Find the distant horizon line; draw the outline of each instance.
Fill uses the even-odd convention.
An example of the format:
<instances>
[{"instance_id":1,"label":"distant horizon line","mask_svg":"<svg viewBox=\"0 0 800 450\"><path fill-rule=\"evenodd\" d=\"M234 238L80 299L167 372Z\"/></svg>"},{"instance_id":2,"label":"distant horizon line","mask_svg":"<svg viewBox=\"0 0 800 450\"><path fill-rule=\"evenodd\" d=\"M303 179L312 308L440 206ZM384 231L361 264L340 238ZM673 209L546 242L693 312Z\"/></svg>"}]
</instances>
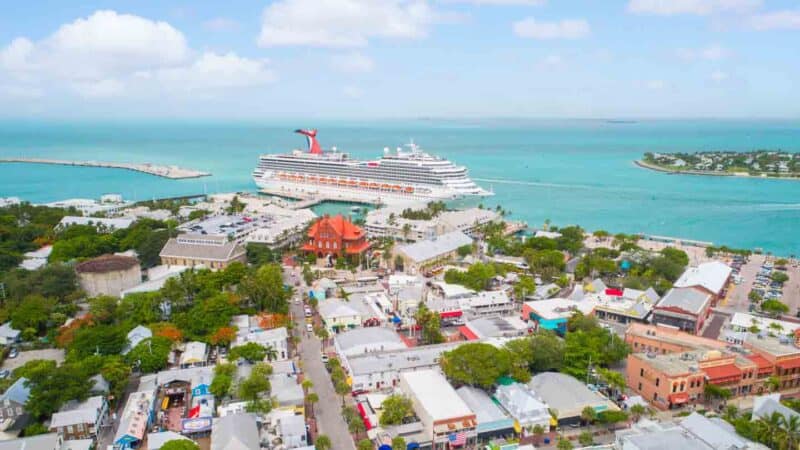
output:
<instances>
[{"instance_id":1,"label":"distant horizon line","mask_svg":"<svg viewBox=\"0 0 800 450\"><path fill-rule=\"evenodd\" d=\"M424 122L429 121L573 121L600 122L624 122L641 122L679 121L800 121L800 116L693 116L621 116L593 117L519 116L488 115L484 116L438 116L358 117L332 117L328 116L310 117L274 117L270 116L260 117L186 116L105 116L101 117L31 116L8 116L0 114L0 121L48 121L73 123L84 122L162 121L187 122L197 121L250 122L269 121L275 123L307 123L316 121L329 122L344 122L348 121L371 122L414 121Z\"/></svg>"}]
</instances>

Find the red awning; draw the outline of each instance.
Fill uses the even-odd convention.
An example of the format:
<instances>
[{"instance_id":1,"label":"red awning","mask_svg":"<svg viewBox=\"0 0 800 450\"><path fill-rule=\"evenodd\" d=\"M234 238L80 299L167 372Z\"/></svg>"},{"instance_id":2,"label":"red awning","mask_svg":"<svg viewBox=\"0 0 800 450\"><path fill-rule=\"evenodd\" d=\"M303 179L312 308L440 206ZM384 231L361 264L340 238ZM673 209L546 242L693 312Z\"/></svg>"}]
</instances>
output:
<instances>
[{"instance_id":1,"label":"red awning","mask_svg":"<svg viewBox=\"0 0 800 450\"><path fill-rule=\"evenodd\" d=\"M733 364L719 365L721 366L706 367L702 369L705 373L710 383L715 384L734 382L740 380L742 374L740 369Z\"/></svg>"},{"instance_id":2,"label":"red awning","mask_svg":"<svg viewBox=\"0 0 800 450\"><path fill-rule=\"evenodd\" d=\"M605 294L609 296L616 296L620 297L623 295L623 291L619 289L612 288L608 288L605 290Z\"/></svg>"},{"instance_id":3,"label":"red awning","mask_svg":"<svg viewBox=\"0 0 800 450\"><path fill-rule=\"evenodd\" d=\"M800 368L800 358L790 359L792 360L781 361L777 362L777 366L781 368L783 370L787 370L791 369Z\"/></svg>"},{"instance_id":4,"label":"red awning","mask_svg":"<svg viewBox=\"0 0 800 450\"><path fill-rule=\"evenodd\" d=\"M770 373L772 372L774 368L772 363L762 356L758 354L751 354L746 357L757 365L759 374Z\"/></svg>"},{"instance_id":5,"label":"red awning","mask_svg":"<svg viewBox=\"0 0 800 450\"><path fill-rule=\"evenodd\" d=\"M466 326L460 326L458 329L461 335L462 334L467 340L471 341L474 340L478 340L479 338L469 327L465 325Z\"/></svg>"},{"instance_id":6,"label":"red awning","mask_svg":"<svg viewBox=\"0 0 800 450\"><path fill-rule=\"evenodd\" d=\"M673 404L678 404L687 403L689 400L689 394L686 392L679 392L681 393L676 393L668 395L669 402Z\"/></svg>"},{"instance_id":7,"label":"red awning","mask_svg":"<svg viewBox=\"0 0 800 450\"><path fill-rule=\"evenodd\" d=\"M440 313L440 318L454 318L461 317L462 315L462 311L460 310L454 310L452 311L445 311Z\"/></svg>"},{"instance_id":8,"label":"red awning","mask_svg":"<svg viewBox=\"0 0 800 450\"><path fill-rule=\"evenodd\" d=\"M365 426L366 430L368 430L372 429L372 426L370 421L367 415L364 407L362 403L360 402L358 403L357 404L357 408L361 416Z\"/></svg>"}]
</instances>

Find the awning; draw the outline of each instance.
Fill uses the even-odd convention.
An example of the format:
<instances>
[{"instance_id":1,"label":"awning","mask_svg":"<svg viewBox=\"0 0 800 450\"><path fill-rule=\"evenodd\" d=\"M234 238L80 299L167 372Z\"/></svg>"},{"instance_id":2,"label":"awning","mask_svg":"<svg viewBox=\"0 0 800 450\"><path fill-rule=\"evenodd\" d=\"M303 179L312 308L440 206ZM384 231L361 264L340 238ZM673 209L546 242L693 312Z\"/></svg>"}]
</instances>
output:
<instances>
[{"instance_id":1,"label":"awning","mask_svg":"<svg viewBox=\"0 0 800 450\"><path fill-rule=\"evenodd\" d=\"M455 310L451 311L440 312L440 318L454 318L461 317L462 315L462 311L460 310Z\"/></svg>"},{"instance_id":2,"label":"awning","mask_svg":"<svg viewBox=\"0 0 800 450\"><path fill-rule=\"evenodd\" d=\"M748 359L755 363L758 367L758 373L761 374L772 373L774 369L773 364L761 355L757 354L752 354L747 356Z\"/></svg>"},{"instance_id":3,"label":"awning","mask_svg":"<svg viewBox=\"0 0 800 450\"><path fill-rule=\"evenodd\" d=\"M740 380L742 375L741 370L733 364L724 364L726 365L715 366L702 368L711 384L718 384L734 382Z\"/></svg>"},{"instance_id":4,"label":"awning","mask_svg":"<svg viewBox=\"0 0 800 450\"><path fill-rule=\"evenodd\" d=\"M605 289L605 294L609 296L615 296L620 297L623 295L623 291L619 289L609 288Z\"/></svg>"},{"instance_id":5,"label":"awning","mask_svg":"<svg viewBox=\"0 0 800 450\"><path fill-rule=\"evenodd\" d=\"M688 392L679 392L681 393L676 393L668 395L669 402L672 404L680 404L687 403L689 400L689 396Z\"/></svg>"},{"instance_id":6,"label":"awning","mask_svg":"<svg viewBox=\"0 0 800 450\"><path fill-rule=\"evenodd\" d=\"M468 341L478 340L479 338L468 326L464 325L465 326L460 326L458 329L461 335L463 335Z\"/></svg>"},{"instance_id":7,"label":"awning","mask_svg":"<svg viewBox=\"0 0 800 450\"><path fill-rule=\"evenodd\" d=\"M358 403L357 404L357 408L362 419L364 423L366 429L368 432L371 428L372 430L372 425L366 413L366 411L362 403L360 402Z\"/></svg>"},{"instance_id":8,"label":"awning","mask_svg":"<svg viewBox=\"0 0 800 450\"><path fill-rule=\"evenodd\" d=\"M776 365L783 370L787 370L791 369L800 368L800 358L796 358L794 359L783 361L779 361Z\"/></svg>"}]
</instances>

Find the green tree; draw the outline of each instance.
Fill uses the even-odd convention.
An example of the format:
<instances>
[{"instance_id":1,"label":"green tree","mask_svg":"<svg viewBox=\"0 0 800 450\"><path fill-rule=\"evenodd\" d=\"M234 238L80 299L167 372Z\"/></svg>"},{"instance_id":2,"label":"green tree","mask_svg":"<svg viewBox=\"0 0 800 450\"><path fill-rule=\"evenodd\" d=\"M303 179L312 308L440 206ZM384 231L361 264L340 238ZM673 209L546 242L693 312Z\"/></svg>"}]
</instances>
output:
<instances>
[{"instance_id":1,"label":"green tree","mask_svg":"<svg viewBox=\"0 0 800 450\"><path fill-rule=\"evenodd\" d=\"M106 355L116 355L120 354L127 343L127 338L126 334L121 327L114 325L98 325L94 326L81 328L76 331L74 338L68 349L70 358L76 360L93 354Z\"/></svg>"},{"instance_id":2,"label":"green tree","mask_svg":"<svg viewBox=\"0 0 800 450\"><path fill-rule=\"evenodd\" d=\"M532 353L531 368L533 372L541 372L553 370L561 370L563 363L565 346L564 341L553 333L548 331L540 331L530 338Z\"/></svg>"},{"instance_id":3,"label":"green tree","mask_svg":"<svg viewBox=\"0 0 800 450\"><path fill-rule=\"evenodd\" d=\"M594 441L592 433L588 431L583 431L578 437L578 442L583 446L587 447L593 444Z\"/></svg>"},{"instance_id":4,"label":"green tree","mask_svg":"<svg viewBox=\"0 0 800 450\"><path fill-rule=\"evenodd\" d=\"M415 314L415 320L421 331L421 339L423 344L434 344L444 342L444 337L441 332L440 317L438 313L430 310L424 302L421 302Z\"/></svg>"},{"instance_id":5,"label":"green tree","mask_svg":"<svg viewBox=\"0 0 800 450\"><path fill-rule=\"evenodd\" d=\"M187 439L176 439L165 442L160 448L164 450L199 450L200 448L198 444L191 440Z\"/></svg>"},{"instance_id":6,"label":"green tree","mask_svg":"<svg viewBox=\"0 0 800 450\"><path fill-rule=\"evenodd\" d=\"M113 357L109 358L104 358L105 361L100 369L100 373L105 380L108 381L110 388L110 394L116 399L121 399L123 395L124 391L127 386L131 372L131 367L123 361L121 357Z\"/></svg>"},{"instance_id":7,"label":"green tree","mask_svg":"<svg viewBox=\"0 0 800 450\"><path fill-rule=\"evenodd\" d=\"M290 293L284 286L282 278L282 272L280 266L276 264L267 264L258 268L253 274L245 276L241 281L239 288L239 292L248 300L250 305L261 311L265 311L284 314L288 313L288 300Z\"/></svg>"},{"instance_id":8,"label":"green tree","mask_svg":"<svg viewBox=\"0 0 800 450\"><path fill-rule=\"evenodd\" d=\"M100 296L88 300L89 304L89 310L94 319L102 323L111 323L116 319L116 315L119 299L109 296Z\"/></svg>"},{"instance_id":9,"label":"green tree","mask_svg":"<svg viewBox=\"0 0 800 450\"><path fill-rule=\"evenodd\" d=\"M541 425L537 424L533 427L532 432L535 437L537 442L541 442L541 438L545 432L545 428Z\"/></svg>"},{"instance_id":10,"label":"green tree","mask_svg":"<svg viewBox=\"0 0 800 450\"><path fill-rule=\"evenodd\" d=\"M762 302L760 306L762 311L773 315L784 314L788 313L789 307L785 304L778 300L774 299L770 299Z\"/></svg>"},{"instance_id":11,"label":"green tree","mask_svg":"<svg viewBox=\"0 0 800 450\"><path fill-rule=\"evenodd\" d=\"M327 435L321 434L317 436L317 438L314 444L315 450L332 450L332 443L330 438Z\"/></svg>"},{"instance_id":12,"label":"green tree","mask_svg":"<svg viewBox=\"0 0 800 450\"><path fill-rule=\"evenodd\" d=\"M405 439L400 436L397 436L392 439L391 447L392 445L392 450L406 450L406 444L407 446Z\"/></svg>"},{"instance_id":13,"label":"green tree","mask_svg":"<svg viewBox=\"0 0 800 450\"><path fill-rule=\"evenodd\" d=\"M560 450L571 450L573 449L573 445L569 440L562 436L558 439L557 445L557 449Z\"/></svg>"},{"instance_id":14,"label":"green tree","mask_svg":"<svg viewBox=\"0 0 800 450\"><path fill-rule=\"evenodd\" d=\"M404 419L412 415L413 413L413 407L410 399L404 396L395 394L386 398L382 404L382 412L379 420L382 426L402 424Z\"/></svg>"},{"instance_id":15,"label":"green tree","mask_svg":"<svg viewBox=\"0 0 800 450\"><path fill-rule=\"evenodd\" d=\"M638 421L641 417L647 413L647 408L643 405L638 403L630 407L630 412L635 421Z\"/></svg>"},{"instance_id":16,"label":"green tree","mask_svg":"<svg viewBox=\"0 0 800 450\"><path fill-rule=\"evenodd\" d=\"M259 362L264 360L268 353L266 347L254 342L248 342L246 344L232 348L229 353L229 359L232 361L242 358L250 362Z\"/></svg>"},{"instance_id":17,"label":"green tree","mask_svg":"<svg viewBox=\"0 0 800 450\"><path fill-rule=\"evenodd\" d=\"M56 368L40 365L38 369L26 374L28 380L26 384L30 390L30 394L25 406L27 411L34 417L46 417L57 411L66 402L75 399L81 401L88 396L92 383L83 371L77 366L69 364Z\"/></svg>"},{"instance_id":18,"label":"green tree","mask_svg":"<svg viewBox=\"0 0 800 450\"><path fill-rule=\"evenodd\" d=\"M358 442L357 447L358 450L373 450L374 446L372 442L368 439L363 439Z\"/></svg>"},{"instance_id":19,"label":"green tree","mask_svg":"<svg viewBox=\"0 0 800 450\"><path fill-rule=\"evenodd\" d=\"M228 363L230 364L219 364L214 367L214 377L209 389L214 396L220 399L230 394L233 382L233 377L236 371L236 365Z\"/></svg>"},{"instance_id":20,"label":"green tree","mask_svg":"<svg viewBox=\"0 0 800 450\"><path fill-rule=\"evenodd\" d=\"M50 431L47 426L41 423L37 422L24 428L23 433L24 436L27 437L44 434Z\"/></svg>"},{"instance_id":21,"label":"green tree","mask_svg":"<svg viewBox=\"0 0 800 450\"><path fill-rule=\"evenodd\" d=\"M536 289L536 285L534 279L530 276L524 275L519 278L513 289L515 298L518 301L524 301L526 296L534 293Z\"/></svg>"},{"instance_id":22,"label":"green tree","mask_svg":"<svg viewBox=\"0 0 800 450\"><path fill-rule=\"evenodd\" d=\"M789 279L788 275L784 272L778 271L773 271L771 275L772 282L773 281L782 284L788 281Z\"/></svg>"},{"instance_id":23,"label":"green tree","mask_svg":"<svg viewBox=\"0 0 800 450\"><path fill-rule=\"evenodd\" d=\"M510 359L508 353L497 348L490 344L482 343L469 343L460 346L450 351L442 353L440 364L446 376L453 382L486 388L490 388L498 378L509 373L510 369Z\"/></svg>"},{"instance_id":24,"label":"green tree","mask_svg":"<svg viewBox=\"0 0 800 450\"><path fill-rule=\"evenodd\" d=\"M597 412L592 406L587 406L582 409L581 414L581 418L584 423L588 424L592 424L597 418Z\"/></svg>"},{"instance_id":25,"label":"green tree","mask_svg":"<svg viewBox=\"0 0 800 450\"><path fill-rule=\"evenodd\" d=\"M473 253L473 247L471 244L467 244L458 248L457 251L458 255L463 258Z\"/></svg>"},{"instance_id":26,"label":"green tree","mask_svg":"<svg viewBox=\"0 0 800 450\"><path fill-rule=\"evenodd\" d=\"M50 314L54 307L54 302L40 295L30 295L23 300L20 304L15 307L10 316L12 325L15 329L22 330L30 328L36 330L37 335L45 331Z\"/></svg>"},{"instance_id":27,"label":"green tree","mask_svg":"<svg viewBox=\"0 0 800 450\"><path fill-rule=\"evenodd\" d=\"M250 402L255 402L259 400L262 394L270 390L270 383L268 378L272 371L272 367L265 363L256 363L253 367L249 376L240 382L238 388L238 394L241 399Z\"/></svg>"},{"instance_id":28,"label":"green tree","mask_svg":"<svg viewBox=\"0 0 800 450\"><path fill-rule=\"evenodd\" d=\"M164 369L167 365L169 354L172 349L172 341L164 337L158 336L152 336L154 337L145 339L135 346L125 357L127 362L132 365L137 366L142 373L152 373Z\"/></svg>"}]
</instances>

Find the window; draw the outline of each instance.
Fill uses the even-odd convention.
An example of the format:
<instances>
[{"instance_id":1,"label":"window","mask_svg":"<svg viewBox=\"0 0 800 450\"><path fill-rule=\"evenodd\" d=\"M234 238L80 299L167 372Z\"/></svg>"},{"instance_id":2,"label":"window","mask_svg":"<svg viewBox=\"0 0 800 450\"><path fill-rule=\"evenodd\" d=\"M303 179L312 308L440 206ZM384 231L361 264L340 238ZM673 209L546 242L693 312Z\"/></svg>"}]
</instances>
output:
<instances>
[{"instance_id":1,"label":"window","mask_svg":"<svg viewBox=\"0 0 800 450\"><path fill-rule=\"evenodd\" d=\"M640 369L640 377L643 377L644 375L644 369L642 369L644 368Z\"/></svg>"},{"instance_id":2,"label":"window","mask_svg":"<svg viewBox=\"0 0 800 450\"><path fill-rule=\"evenodd\" d=\"M638 390L641 391L642 389L642 383L640 383L642 382L638 383Z\"/></svg>"},{"instance_id":3,"label":"window","mask_svg":"<svg viewBox=\"0 0 800 450\"><path fill-rule=\"evenodd\" d=\"M660 378L656 378L656 382L655 385L658 386L659 386L660 382Z\"/></svg>"},{"instance_id":4,"label":"window","mask_svg":"<svg viewBox=\"0 0 800 450\"><path fill-rule=\"evenodd\" d=\"M678 385L675 382L672 386L672 391L673 393L677 392Z\"/></svg>"},{"instance_id":5,"label":"window","mask_svg":"<svg viewBox=\"0 0 800 450\"><path fill-rule=\"evenodd\" d=\"M681 382L680 386L680 390L682 393L685 389L685 383L683 382Z\"/></svg>"}]
</instances>

